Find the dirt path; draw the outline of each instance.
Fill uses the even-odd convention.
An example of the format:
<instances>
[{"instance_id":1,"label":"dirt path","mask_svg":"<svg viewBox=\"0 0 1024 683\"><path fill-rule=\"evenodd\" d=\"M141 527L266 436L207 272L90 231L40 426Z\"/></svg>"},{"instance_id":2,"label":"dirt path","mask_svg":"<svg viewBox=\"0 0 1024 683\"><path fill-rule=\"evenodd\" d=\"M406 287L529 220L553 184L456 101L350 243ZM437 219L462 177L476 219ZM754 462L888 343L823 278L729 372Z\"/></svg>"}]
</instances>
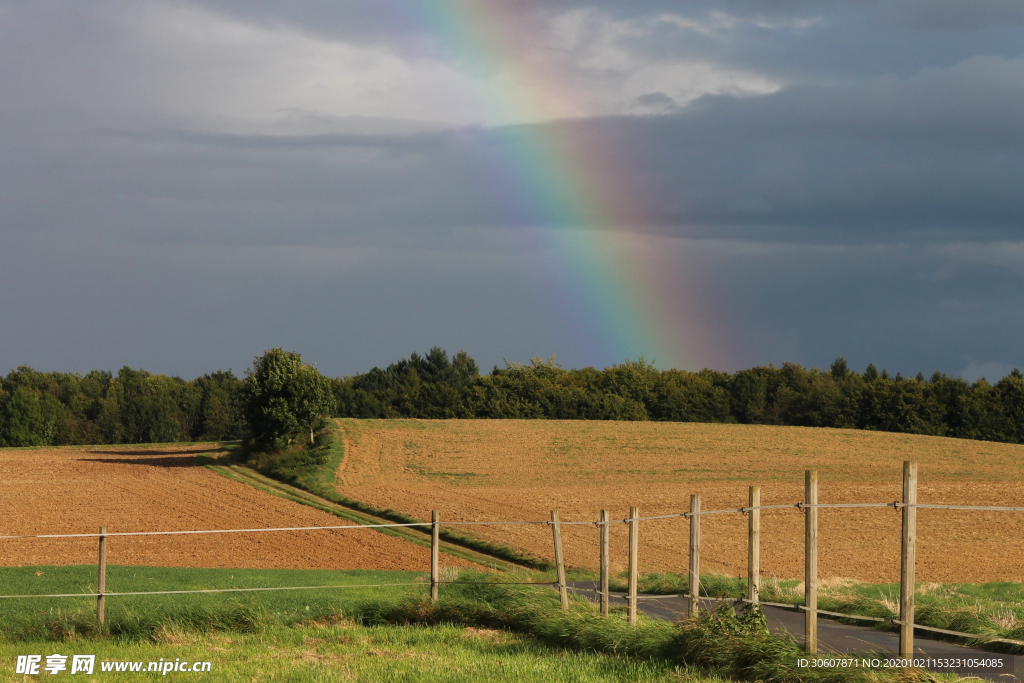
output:
<instances>
[{"instance_id":1,"label":"dirt path","mask_svg":"<svg viewBox=\"0 0 1024 683\"><path fill-rule=\"evenodd\" d=\"M45 449L0 449L0 535L70 533L94 533L104 524L110 532L325 526L350 525L347 521L300 504L269 495L198 466L195 455L210 450L212 446L192 445L150 448L101 447ZM429 550L371 530L321 530L315 531L136 537L112 537L108 542L109 564L196 567L429 570ZM97 541L92 539L0 539L0 566L96 563ZM443 565L468 566L466 561L443 554Z\"/></svg>"},{"instance_id":2,"label":"dirt path","mask_svg":"<svg viewBox=\"0 0 1024 683\"><path fill-rule=\"evenodd\" d=\"M349 462L349 458L343 457L341 462L335 474L337 483L343 485L346 483L345 472ZM350 448L350 443L348 438L343 434L341 438L343 453L348 453Z\"/></svg>"}]
</instances>

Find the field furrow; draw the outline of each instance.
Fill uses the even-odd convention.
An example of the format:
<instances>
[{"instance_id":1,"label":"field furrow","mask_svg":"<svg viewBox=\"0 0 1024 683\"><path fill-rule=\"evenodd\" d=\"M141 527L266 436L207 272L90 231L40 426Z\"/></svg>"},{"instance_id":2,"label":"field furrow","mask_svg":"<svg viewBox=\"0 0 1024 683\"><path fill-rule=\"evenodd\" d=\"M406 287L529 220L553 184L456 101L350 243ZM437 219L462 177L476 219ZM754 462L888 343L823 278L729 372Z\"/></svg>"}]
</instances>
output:
<instances>
[{"instance_id":1,"label":"field furrow","mask_svg":"<svg viewBox=\"0 0 1024 683\"><path fill-rule=\"evenodd\" d=\"M353 525L342 518L265 493L217 474L199 465L195 457L212 446L191 445L145 448L96 447L47 449L0 449L0 535L96 533L102 524L114 532ZM108 563L121 565L301 569L375 569L429 571L429 549L367 529L351 531L338 530L131 537L111 537L108 542ZM0 539L0 566L95 564L98 544L95 538L81 539ZM444 555L444 565L469 566L468 561Z\"/></svg>"},{"instance_id":2,"label":"field furrow","mask_svg":"<svg viewBox=\"0 0 1024 683\"><path fill-rule=\"evenodd\" d=\"M902 461L916 459L920 467L919 502L1024 506L1024 446L911 435L847 430L711 424L501 420L499 421L341 420L346 436L345 466L338 474L338 490L351 498L428 519L430 509L440 509L443 521L548 519L550 509L559 509L563 520L595 520L603 507L616 519L627 517L629 505L638 505L643 516L687 511L691 493L701 493L705 510L746 506L748 485L762 485L762 504L790 503L803 499L804 469L820 470L820 502L889 502L901 498ZM919 511L918 580L924 582L1024 581L1024 513ZM900 514L890 509L821 510L819 564L822 577L842 577L873 582L899 581ZM803 571L803 516L795 510L763 512L761 561L764 574L800 578ZM746 574L746 517L730 514L703 518L702 563L703 570L736 575ZM685 571L688 564L688 522L678 519L641 524L640 571ZM550 531L545 527L469 527L482 537L519 546L546 557L552 556ZM564 528L565 561L575 566L597 567L598 533L594 526ZM611 529L613 569L626 568L626 525L617 523Z\"/></svg>"}]
</instances>

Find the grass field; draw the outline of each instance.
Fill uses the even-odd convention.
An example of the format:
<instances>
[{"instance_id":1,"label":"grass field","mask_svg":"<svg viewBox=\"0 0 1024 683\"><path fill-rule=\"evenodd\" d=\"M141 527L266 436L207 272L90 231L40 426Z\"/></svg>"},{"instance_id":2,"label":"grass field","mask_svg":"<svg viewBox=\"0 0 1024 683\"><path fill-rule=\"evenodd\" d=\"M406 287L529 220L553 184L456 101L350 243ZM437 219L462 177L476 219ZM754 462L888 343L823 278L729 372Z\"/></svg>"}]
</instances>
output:
<instances>
[{"instance_id":1,"label":"grass field","mask_svg":"<svg viewBox=\"0 0 1024 683\"><path fill-rule=\"evenodd\" d=\"M23 680L13 672L18 655L97 655L93 680L165 679L164 674L100 671L103 661L140 662L144 671L152 661L211 662L210 672L200 674L203 680L230 681L546 681L716 681L721 679L680 666L668 659L553 647L528 634L492 628L445 623L361 625L369 605L374 614L402 613L404 601L413 600L408 619L415 619L428 587L420 573L400 572L164 568L113 566L108 568L108 589L114 591L184 590L245 587L350 585L354 588L248 593L146 596L109 596L107 607L107 631L101 635L95 626L95 596L43 600L9 599L0 602L0 680ZM0 569L0 585L13 594L75 593L95 590L95 566L38 566ZM472 624L474 613L459 603L449 608L452 615L429 621L458 621L461 614ZM169 680L196 679L198 674L169 672ZM540 608L528 610L534 616L551 609L551 594Z\"/></svg>"},{"instance_id":2,"label":"grass field","mask_svg":"<svg viewBox=\"0 0 1024 683\"><path fill-rule=\"evenodd\" d=\"M43 608L43 620L65 626L59 631L7 633L6 642L0 642L0 675L8 680L23 680L13 671L18 655L96 655L94 678L165 677L147 670L150 662L210 662L211 668L203 680L372 681L769 681L785 683L936 683L935 677L884 671L808 670L798 665L802 653L797 643L772 636L758 614L736 615L728 611L676 625L640 616L636 625L628 625L621 608L601 618L595 605L574 596L566 610L560 608L556 592L547 587L519 585L516 576L468 572L443 589L438 603L405 588L369 594L369 584L410 577L377 573L282 572L229 574L232 570L201 571L119 567L116 578L124 587L167 587L311 581L316 579L362 582L367 591L355 590L318 605L311 593L259 593L243 598L216 596L170 596L111 600L110 632L98 633L66 628L71 621ZM41 567L34 571L5 569L0 578L22 590L48 591L81 587L85 568ZM103 670L111 662L138 662L138 670ZM26 614L1 614L4 623L25 621ZM195 679L195 672L171 673L171 680ZM76 607L84 620L94 616L87 603Z\"/></svg>"},{"instance_id":3,"label":"grass field","mask_svg":"<svg viewBox=\"0 0 1024 683\"><path fill-rule=\"evenodd\" d=\"M610 509L613 520L625 518L631 505L638 505L643 516L688 510L690 493L701 493L705 509L745 506L749 484L762 485L762 504L791 503L803 499L803 470L815 467L820 473L820 502L886 502L900 499L902 461L915 459L920 465L919 502L1024 506L1024 446L868 431L712 424L489 420L448 421L340 419L346 455L336 475L336 488L347 497L428 519L431 508L440 510L443 521L547 519L550 509L560 509L563 520L595 520L601 507ZM950 583L1024 581L1024 544L1019 513L920 511L917 574L921 582ZM899 577L900 515L890 508L820 511L819 567L822 577L886 583ZM800 578L803 567L803 517L796 509L762 513L762 572L782 578ZM709 571L736 576L746 572L746 519L735 513L703 519L701 565ZM681 571L687 566L688 526L683 519L641 525L640 566L642 572ZM468 527L477 535L551 557L550 532L544 527ZM593 526L563 528L566 562L581 567L596 567L598 533ZM612 526L612 561L615 572L625 568L626 525Z\"/></svg>"},{"instance_id":4,"label":"grass field","mask_svg":"<svg viewBox=\"0 0 1024 683\"><path fill-rule=\"evenodd\" d=\"M344 585L351 588L137 596L111 596L106 599L106 622L109 633L122 637L149 639L168 627L206 631L213 630L248 631L271 625L290 625L310 620L342 618L346 610L369 599L396 599L410 595L423 595L427 590L426 575L417 572L298 570L207 569L124 566L107 566L107 592L132 592ZM0 599L0 639L69 639L96 634L96 600L97 570L95 565L77 566L37 566L0 568L0 583L7 595L93 593L83 598ZM415 584L381 587L377 584Z\"/></svg>"},{"instance_id":5,"label":"grass field","mask_svg":"<svg viewBox=\"0 0 1024 683\"><path fill-rule=\"evenodd\" d=\"M96 680L113 681L160 680L193 680L235 682L267 681L313 682L317 681L443 683L549 683L553 681L645 683L718 681L722 680L658 660L642 660L609 654L577 652L550 648L527 636L500 631L452 626L391 626L361 627L351 624L316 624L289 627L275 627L257 634L219 633L215 634L163 633L157 642L78 641L56 646L52 643L0 644L0 680L23 680L14 674L16 657L20 654L60 655L96 654ZM148 665L150 661L211 661L210 673L98 673L102 661L137 661Z\"/></svg>"},{"instance_id":6,"label":"grass field","mask_svg":"<svg viewBox=\"0 0 1024 683\"><path fill-rule=\"evenodd\" d=\"M204 680L370 681L383 680L414 681L773 681L777 683L932 683L953 678L898 674L889 671L807 670L796 665L802 654L798 643L770 636L761 617L722 612L674 625L640 616L635 627L627 624L623 607L614 608L609 619L598 616L596 605L573 596L567 610L560 609L556 592L544 586L524 586L518 582L539 578L535 572L451 574L438 602L431 602L418 575L403 572L216 570L110 567L111 588L119 591L344 584L353 588L217 595L109 596L107 629L101 632L95 627L95 598L89 596L56 602L11 600L0 605L0 680L23 680L12 671L19 655L96 655L96 675L119 680L141 675L149 679L169 675L146 670L170 662L210 662ZM89 591L93 567L0 568L0 581L13 591L32 594ZM196 673L169 671L170 680L195 679ZM792 584L774 587L781 597L793 592ZM734 581L722 578L717 588L729 592ZM990 598L998 598L998 589L979 587ZM832 600L829 588L849 588L826 585L822 598Z\"/></svg>"}]
</instances>

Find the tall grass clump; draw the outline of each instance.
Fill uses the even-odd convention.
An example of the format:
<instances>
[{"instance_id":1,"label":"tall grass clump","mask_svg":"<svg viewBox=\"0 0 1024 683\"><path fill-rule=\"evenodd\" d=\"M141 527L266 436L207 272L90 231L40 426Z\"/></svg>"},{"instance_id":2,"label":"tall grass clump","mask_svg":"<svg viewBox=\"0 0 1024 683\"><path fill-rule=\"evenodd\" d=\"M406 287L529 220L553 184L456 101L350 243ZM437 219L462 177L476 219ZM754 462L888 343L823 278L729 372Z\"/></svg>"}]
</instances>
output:
<instances>
[{"instance_id":1,"label":"tall grass clump","mask_svg":"<svg viewBox=\"0 0 1024 683\"><path fill-rule=\"evenodd\" d=\"M285 614L273 612L257 602L229 602L218 604L209 603L174 606L167 606L163 609L137 606L116 606L109 610L104 628L99 627L94 606L90 608L52 609L36 618L18 618L5 624L2 631L3 641L31 641L40 640L64 642L108 636L128 640L153 640L160 632L175 631L204 633L217 632L255 633L276 625L287 625L291 620ZM311 616L328 616L319 613Z\"/></svg>"},{"instance_id":2,"label":"tall grass clump","mask_svg":"<svg viewBox=\"0 0 1024 683\"><path fill-rule=\"evenodd\" d=\"M984 584L917 584L916 590L915 624L987 637L1024 641L1024 585L1018 583L997 582ZM873 617L885 620L875 625L877 629L894 631L899 629L893 621L899 614L899 584L868 584L846 579L831 579L821 583L818 601L819 608L840 613ZM762 599L793 604L803 604L803 596L791 582L765 580L762 585ZM992 651L1019 654L1024 652L1024 645L933 633L928 637L962 643ZM864 625L862 621L838 619L853 624Z\"/></svg>"},{"instance_id":3,"label":"tall grass clump","mask_svg":"<svg viewBox=\"0 0 1024 683\"><path fill-rule=\"evenodd\" d=\"M738 614L728 607L676 625L639 616L637 626L629 626L620 609L613 611L610 618L602 618L592 603L575 596L566 611L561 609L556 591L498 583L475 584L484 577L465 571L456 583L444 586L437 604L419 597L387 602L368 601L359 606L355 612L347 615L366 625L401 624L452 624L510 630L530 634L546 644L574 650L608 653L645 659L660 659L686 666L696 666L713 674L738 680L768 683L842 683L935 680L926 673L798 668L797 660L805 655L795 641L771 635L761 610L751 609Z\"/></svg>"},{"instance_id":4,"label":"tall grass clump","mask_svg":"<svg viewBox=\"0 0 1024 683\"><path fill-rule=\"evenodd\" d=\"M671 572L645 574L638 577L638 592L646 594L668 595L683 594L689 594L689 575ZM700 595L705 597L734 598L746 597L747 592L747 579L711 574L702 574L700 578ZM627 591L627 573L625 571L610 579L609 586L612 591Z\"/></svg>"}]
</instances>

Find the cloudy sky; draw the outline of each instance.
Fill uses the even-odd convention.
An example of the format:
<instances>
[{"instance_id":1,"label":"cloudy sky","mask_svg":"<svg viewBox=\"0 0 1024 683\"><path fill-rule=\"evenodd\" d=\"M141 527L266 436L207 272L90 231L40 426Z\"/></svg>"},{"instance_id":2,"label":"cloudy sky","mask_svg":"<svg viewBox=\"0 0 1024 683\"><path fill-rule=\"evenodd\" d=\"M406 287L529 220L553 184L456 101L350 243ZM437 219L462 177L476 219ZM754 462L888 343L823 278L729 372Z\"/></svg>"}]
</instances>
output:
<instances>
[{"instance_id":1,"label":"cloudy sky","mask_svg":"<svg viewBox=\"0 0 1024 683\"><path fill-rule=\"evenodd\" d=\"M606 366L642 355L663 367L732 369L786 361L823 367L842 354L854 365L997 379L1024 359L1024 0L849 0L594 1L468 0L208 0L204 2L0 0L0 371L25 364L44 370L138 367L189 378L219 368L245 369L253 356L275 345L298 351L330 375L354 374L434 346L468 351L482 366L552 355L565 367Z\"/></svg>"}]
</instances>

